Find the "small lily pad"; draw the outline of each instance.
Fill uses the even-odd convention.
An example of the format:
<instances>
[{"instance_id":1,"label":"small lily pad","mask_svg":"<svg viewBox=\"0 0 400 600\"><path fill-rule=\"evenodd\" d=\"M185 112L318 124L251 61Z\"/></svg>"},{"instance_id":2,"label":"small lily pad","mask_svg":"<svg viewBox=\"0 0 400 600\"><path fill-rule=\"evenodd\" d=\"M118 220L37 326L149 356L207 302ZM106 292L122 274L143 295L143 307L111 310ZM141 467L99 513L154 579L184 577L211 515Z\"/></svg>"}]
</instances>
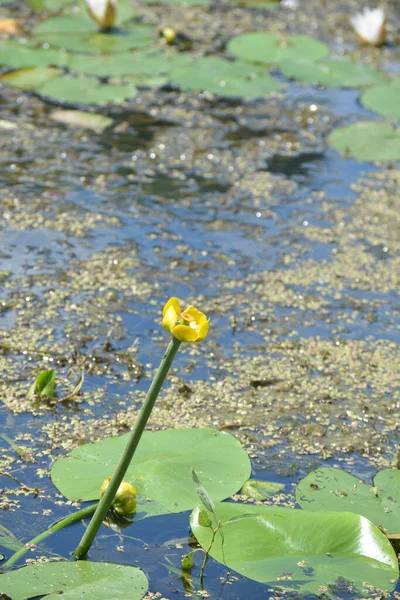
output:
<instances>
[{"instance_id":1,"label":"small lily pad","mask_svg":"<svg viewBox=\"0 0 400 600\"><path fill-rule=\"evenodd\" d=\"M131 84L123 85L108 83L103 83L95 79L82 77L75 77L70 75L62 76L50 80L36 88L36 92L45 98L65 104L71 104L78 105L82 104L105 105L112 103L121 103L128 99L132 98L137 94L137 90L135 86Z\"/></svg>"},{"instance_id":2,"label":"small lily pad","mask_svg":"<svg viewBox=\"0 0 400 600\"><path fill-rule=\"evenodd\" d=\"M279 69L285 76L296 80L313 84L320 84L330 88L341 87L355 88L380 83L385 79L385 75L379 70L369 66L357 64L349 60L341 58L326 59L319 62L315 62L311 60L297 60L299 59L286 60L279 63Z\"/></svg>"},{"instance_id":3,"label":"small lily pad","mask_svg":"<svg viewBox=\"0 0 400 600\"><path fill-rule=\"evenodd\" d=\"M257 500L262 500L270 497L278 493L284 489L284 484L259 480L255 480L251 479L245 483L240 491L240 493L250 498Z\"/></svg>"},{"instance_id":4,"label":"small lily pad","mask_svg":"<svg viewBox=\"0 0 400 600\"><path fill-rule=\"evenodd\" d=\"M239 490L250 474L251 468L249 457L238 441L231 435L211 429L170 429L156 432L145 432L134 458L123 479L134 485L138 493L137 504L138 517L171 512L179 512L193 508L198 502L196 487L192 479L193 468L212 497L218 500L226 499ZM75 449L64 458L58 459L52 467L51 476L53 483L69 500L94 500L99 498L100 487L105 478L111 475L126 444L129 434L121 436L111 438L92 444L85 444Z\"/></svg>"},{"instance_id":5,"label":"small lily pad","mask_svg":"<svg viewBox=\"0 0 400 600\"><path fill-rule=\"evenodd\" d=\"M392 533L398 533L400 520L400 470L394 469L386 469L378 472L373 479L373 487L369 486L348 473L339 469L331 468L319 468L310 473L298 483L296 490L296 501L303 508L317 511L324 510L351 511L366 517L378 526L383 527Z\"/></svg>"},{"instance_id":6,"label":"small lily pad","mask_svg":"<svg viewBox=\"0 0 400 600\"><path fill-rule=\"evenodd\" d=\"M335 129L328 137L328 143L336 150L359 160L368 161L395 161L400 160L400 130L393 127L390 123L379 121L363 121Z\"/></svg>"},{"instance_id":7,"label":"small lily pad","mask_svg":"<svg viewBox=\"0 0 400 600\"><path fill-rule=\"evenodd\" d=\"M366 91L361 98L361 102L365 107L382 115L395 118L400 120L400 80L396 80L384 85L382 85L371 88Z\"/></svg>"},{"instance_id":8,"label":"small lily pad","mask_svg":"<svg viewBox=\"0 0 400 600\"><path fill-rule=\"evenodd\" d=\"M302 35L289 35L287 36L269 33L259 32L241 34L235 37L230 40L227 46L230 53L239 58L265 64L272 65L281 63L282 61L303 59L311 61L317 61L325 57L328 53L328 47L322 42L310 36Z\"/></svg>"},{"instance_id":9,"label":"small lily pad","mask_svg":"<svg viewBox=\"0 0 400 600\"><path fill-rule=\"evenodd\" d=\"M22 600L39 596L51 600L55 600L61 597L66 600L80 600L84 598L100 600L125 600L129 596L129 600L141 600L147 591L148 585L147 579L142 570L136 567L109 563L100 563L85 561L76 562L52 562L28 566L0 575L0 591L15 600Z\"/></svg>"},{"instance_id":10,"label":"small lily pad","mask_svg":"<svg viewBox=\"0 0 400 600\"><path fill-rule=\"evenodd\" d=\"M59 76L62 72L62 70L54 67L35 67L33 68L29 68L19 69L7 74L0 76L0 81L19 88L31 90L54 78Z\"/></svg>"},{"instance_id":11,"label":"small lily pad","mask_svg":"<svg viewBox=\"0 0 400 600\"><path fill-rule=\"evenodd\" d=\"M209 521L214 524L211 528L204 517L206 510L203 505L196 507L191 515L190 521L193 533L205 551L209 549L210 556L227 567L249 578L276 588L295 591L300 594L307 593L319 594L338 583L342 586L346 582L350 589L346 592L343 588L343 598L370 596L368 585L389 592L395 587L398 576L398 563L396 555L390 543L382 532L364 517L348 512L313 512L287 508L218 502L215 507L221 535L212 533L216 517L208 512Z\"/></svg>"},{"instance_id":12,"label":"small lily pad","mask_svg":"<svg viewBox=\"0 0 400 600\"><path fill-rule=\"evenodd\" d=\"M170 72L170 81L184 89L204 91L220 96L253 98L260 97L268 93L276 91L280 88L279 82L267 73L263 67L253 65L240 61L229 61L215 57L204 57L197 60L185 67L178 67Z\"/></svg>"},{"instance_id":13,"label":"small lily pad","mask_svg":"<svg viewBox=\"0 0 400 600\"><path fill-rule=\"evenodd\" d=\"M113 123L113 119L100 114L84 112L76 110L56 110L51 113L50 118L53 120L67 125L89 129L99 133L103 131Z\"/></svg>"}]
</instances>

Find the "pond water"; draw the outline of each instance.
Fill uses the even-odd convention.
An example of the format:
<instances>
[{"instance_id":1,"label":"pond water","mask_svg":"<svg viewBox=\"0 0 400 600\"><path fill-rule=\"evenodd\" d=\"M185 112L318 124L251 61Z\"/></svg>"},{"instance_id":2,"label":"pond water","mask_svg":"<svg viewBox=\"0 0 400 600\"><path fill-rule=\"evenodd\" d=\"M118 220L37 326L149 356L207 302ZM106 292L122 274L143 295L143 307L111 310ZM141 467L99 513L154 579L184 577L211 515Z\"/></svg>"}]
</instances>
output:
<instances>
[{"instance_id":1,"label":"pond water","mask_svg":"<svg viewBox=\"0 0 400 600\"><path fill-rule=\"evenodd\" d=\"M55 458L78 445L128 431L169 338L160 325L160 311L170 295L201 308L211 319L210 335L202 344L183 346L148 426L153 430L169 427L216 427L233 433L250 453L255 478L284 483L284 494L270 501L294 507L294 484L309 471L320 466L338 466L369 483L377 469L396 465L399 438L399 370L400 164L363 162L342 155L327 145L327 136L335 126L378 117L359 103L359 90L330 89L298 83L277 75L286 87L279 93L248 101L207 96L170 87L141 90L134 100L96 110L113 120L102 133L52 120L56 106L29 92L2 84L0 104L0 190L2 218L0 228L0 426L0 487L0 523L25 542L72 509L52 485L47 473ZM187 513L141 520L119 534L103 528L91 552L91 558L140 565L149 577L151 597L182 599L186 597L222 599L277 598L280 594L238 575L210 559L201 592L186 590L176 570L191 544ZM176 23L177 30L185 32L200 53L221 52L229 36L254 29L314 34L336 50L362 55L345 18L361 4L336 2L333 10L322 0L269 10L220 4L210 7L136 6L151 24ZM71 402L34 402L26 394L39 371L48 368L56 369L58 398L68 395L83 371L82 393ZM366 51L373 63L395 72L398 64L396 2L388 2L390 45ZM84 531L78 524L30 551L28 558L58 555L68 558ZM6 5L3 15L36 21L39 17L24 6ZM24 491L8 474L41 492L37 495ZM24 450L18 454L9 439Z\"/></svg>"}]
</instances>

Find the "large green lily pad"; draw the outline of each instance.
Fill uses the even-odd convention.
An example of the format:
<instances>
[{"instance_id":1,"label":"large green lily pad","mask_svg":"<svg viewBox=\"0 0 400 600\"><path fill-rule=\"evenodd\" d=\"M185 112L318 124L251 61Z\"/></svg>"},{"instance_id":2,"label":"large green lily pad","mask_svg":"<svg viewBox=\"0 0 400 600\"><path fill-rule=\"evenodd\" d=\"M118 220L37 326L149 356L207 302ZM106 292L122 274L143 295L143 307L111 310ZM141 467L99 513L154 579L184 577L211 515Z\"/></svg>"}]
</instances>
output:
<instances>
[{"instance_id":1,"label":"large green lily pad","mask_svg":"<svg viewBox=\"0 0 400 600\"><path fill-rule=\"evenodd\" d=\"M93 53L105 53L122 52L132 48L144 47L152 42L154 29L151 25L136 24L129 28L125 27L118 28L109 33L99 32L98 27L88 16L77 14L79 15L66 15L49 18L32 29L33 38L40 43L75 51Z\"/></svg>"},{"instance_id":2,"label":"large green lily pad","mask_svg":"<svg viewBox=\"0 0 400 600\"><path fill-rule=\"evenodd\" d=\"M193 508L199 501L192 478L192 468L196 471L212 497L218 500L226 499L239 490L249 477L251 470L249 457L238 441L229 434L211 429L172 429L158 432L145 432L142 438L136 454L124 478L136 487L138 494L138 517L154 514L175 513ZM55 486L70 500L95 500L99 498L100 487L105 478L113 473L114 468L127 442L128 434L76 448L65 457L57 460L51 469L51 477Z\"/></svg>"},{"instance_id":3,"label":"large green lily pad","mask_svg":"<svg viewBox=\"0 0 400 600\"><path fill-rule=\"evenodd\" d=\"M132 84L122 85L107 83L103 83L95 79L83 77L75 77L70 75L66 75L49 80L42 85L38 85L35 91L46 99L48 99L59 102L63 104L69 104L78 105L83 104L106 105L112 103L120 103L126 100L134 97L137 93L136 87Z\"/></svg>"},{"instance_id":4,"label":"large green lily pad","mask_svg":"<svg viewBox=\"0 0 400 600\"><path fill-rule=\"evenodd\" d=\"M355 88L380 83L385 79L385 75L379 70L369 66L357 64L349 60L342 58L336 58L334 59L326 59L319 62L315 62L311 60L286 60L279 63L279 70L286 76L304 82L323 85L327 87L336 88L344 87Z\"/></svg>"},{"instance_id":5,"label":"large green lily pad","mask_svg":"<svg viewBox=\"0 0 400 600\"><path fill-rule=\"evenodd\" d=\"M298 483L296 490L296 500L301 507L310 510L318 511L322 510L351 511L366 517L376 525L384 528L392 533L399 533L400 525L400 470L394 469L388 469L378 472L373 479L373 487L369 486L348 473L339 469L329 468L319 468L309 474Z\"/></svg>"},{"instance_id":6,"label":"large green lily pad","mask_svg":"<svg viewBox=\"0 0 400 600\"><path fill-rule=\"evenodd\" d=\"M51 65L56 66L62 66L66 65L68 58L67 52L57 49L53 49L40 47L36 47L10 39L0 41L0 64L8 66L15 69L29 67L39 67Z\"/></svg>"},{"instance_id":7,"label":"large green lily pad","mask_svg":"<svg viewBox=\"0 0 400 600\"><path fill-rule=\"evenodd\" d=\"M335 129L328 137L328 143L335 149L347 155L363 161L395 161L400 160L400 130L393 127L390 123L381 121L362 121L353 124Z\"/></svg>"},{"instance_id":8,"label":"large green lily pad","mask_svg":"<svg viewBox=\"0 0 400 600\"><path fill-rule=\"evenodd\" d=\"M325 57L328 53L328 47L322 42L310 36L302 35L291 35L285 36L276 34L259 32L241 34L235 37L230 40L227 46L228 49L233 55L246 60L262 63L270 65L279 64L283 61L290 60L297 60L302 59L312 61L316 61Z\"/></svg>"},{"instance_id":9,"label":"large green lily pad","mask_svg":"<svg viewBox=\"0 0 400 600\"><path fill-rule=\"evenodd\" d=\"M387 84L374 87L366 91L361 98L362 104L367 108L385 116L400 119L400 79Z\"/></svg>"},{"instance_id":10,"label":"large green lily pad","mask_svg":"<svg viewBox=\"0 0 400 600\"><path fill-rule=\"evenodd\" d=\"M91 600L127 600L141 600L147 591L148 586L147 579L143 572L137 567L115 564L81 561L77 562L53 562L33 565L25 567L0 575L0 591L15 600L21 600L41 596L49 600L56 600L61 597L65 600L80 600L84 598Z\"/></svg>"},{"instance_id":11,"label":"large green lily pad","mask_svg":"<svg viewBox=\"0 0 400 600\"><path fill-rule=\"evenodd\" d=\"M229 61L215 57L205 57L197 60L187 66L174 68L170 73L170 81L184 89L204 91L221 96L253 98L260 97L268 93L276 91L280 88L279 82L267 73L263 67L248 64L242 61Z\"/></svg>"},{"instance_id":12,"label":"large green lily pad","mask_svg":"<svg viewBox=\"0 0 400 600\"><path fill-rule=\"evenodd\" d=\"M218 521L222 523L222 537L217 531L209 554L219 562L247 577L270 586L299 592L320 594L328 591L328 586L349 582L353 587L353 593L348 595L343 589L343 597L370 596L368 585L390 592L395 586L398 576L398 561L392 546L382 532L365 518L352 513L334 512L313 512L286 508L261 506L232 503L216 503L215 508ZM203 549L208 549L212 539L212 528L206 524L211 521L212 527L216 526L215 516L201 505L196 507L192 513L190 521L193 532Z\"/></svg>"}]
</instances>

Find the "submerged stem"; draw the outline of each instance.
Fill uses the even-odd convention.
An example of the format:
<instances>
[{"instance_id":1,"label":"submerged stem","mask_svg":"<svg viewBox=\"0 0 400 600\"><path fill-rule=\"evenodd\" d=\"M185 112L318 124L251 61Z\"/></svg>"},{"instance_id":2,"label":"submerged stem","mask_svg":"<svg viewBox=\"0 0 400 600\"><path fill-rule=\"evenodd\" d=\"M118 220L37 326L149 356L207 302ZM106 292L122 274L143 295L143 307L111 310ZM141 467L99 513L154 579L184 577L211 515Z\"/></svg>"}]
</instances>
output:
<instances>
[{"instance_id":1,"label":"submerged stem","mask_svg":"<svg viewBox=\"0 0 400 600\"><path fill-rule=\"evenodd\" d=\"M85 558L101 525L109 510L119 486L131 462L159 393L165 379L171 366L173 360L180 346L181 342L173 337L168 346L153 380L148 391L144 402L128 441L125 449L117 465L110 482L99 502L95 512L74 554L79 559Z\"/></svg>"},{"instance_id":2,"label":"submerged stem","mask_svg":"<svg viewBox=\"0 0 400 600\"><path fill-rule=\"evenodd\" d=\"M9 567L16 563L30 548L31 546L36 545L54 533L78 521L93 515L96 509L97 504L93 504L80 510L77 512L67 516L56 523L48 529L38 535L13 554L2 567Z\"/></svg>"}]
</instances>

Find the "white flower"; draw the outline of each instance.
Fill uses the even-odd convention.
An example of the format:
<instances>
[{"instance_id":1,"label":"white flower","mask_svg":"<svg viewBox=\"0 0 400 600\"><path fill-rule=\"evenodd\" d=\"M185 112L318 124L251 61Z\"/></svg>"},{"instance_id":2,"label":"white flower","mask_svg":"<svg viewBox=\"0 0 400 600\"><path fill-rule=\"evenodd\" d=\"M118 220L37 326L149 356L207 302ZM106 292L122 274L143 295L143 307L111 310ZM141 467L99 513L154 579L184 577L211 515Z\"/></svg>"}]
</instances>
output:
<instances>
[{"instance_id":1,"label":"white flower","mask_svg":"<svg viewBox=\"0 0 400 600\"><path fill-rule=\"evenodd\" d=\"M381 8L372 9L364 8L362 12L356 14L349 19L359 39L362 44L377 46L383 44L386 32L386 19L384 10Z\"/></svg>"},{"instance_id":2,"label":"white flower","mask_svg":"<svg viewBox=\"0 0 400 600\"><path fill-rule=\"evenodd\" d=\"M116 17L117 9L117 0L86 0L86 5L90 16L94 20L99 24L101 28L106 29L110 29L113 25L115 21Z\"/></svg>"}]
</instances>

